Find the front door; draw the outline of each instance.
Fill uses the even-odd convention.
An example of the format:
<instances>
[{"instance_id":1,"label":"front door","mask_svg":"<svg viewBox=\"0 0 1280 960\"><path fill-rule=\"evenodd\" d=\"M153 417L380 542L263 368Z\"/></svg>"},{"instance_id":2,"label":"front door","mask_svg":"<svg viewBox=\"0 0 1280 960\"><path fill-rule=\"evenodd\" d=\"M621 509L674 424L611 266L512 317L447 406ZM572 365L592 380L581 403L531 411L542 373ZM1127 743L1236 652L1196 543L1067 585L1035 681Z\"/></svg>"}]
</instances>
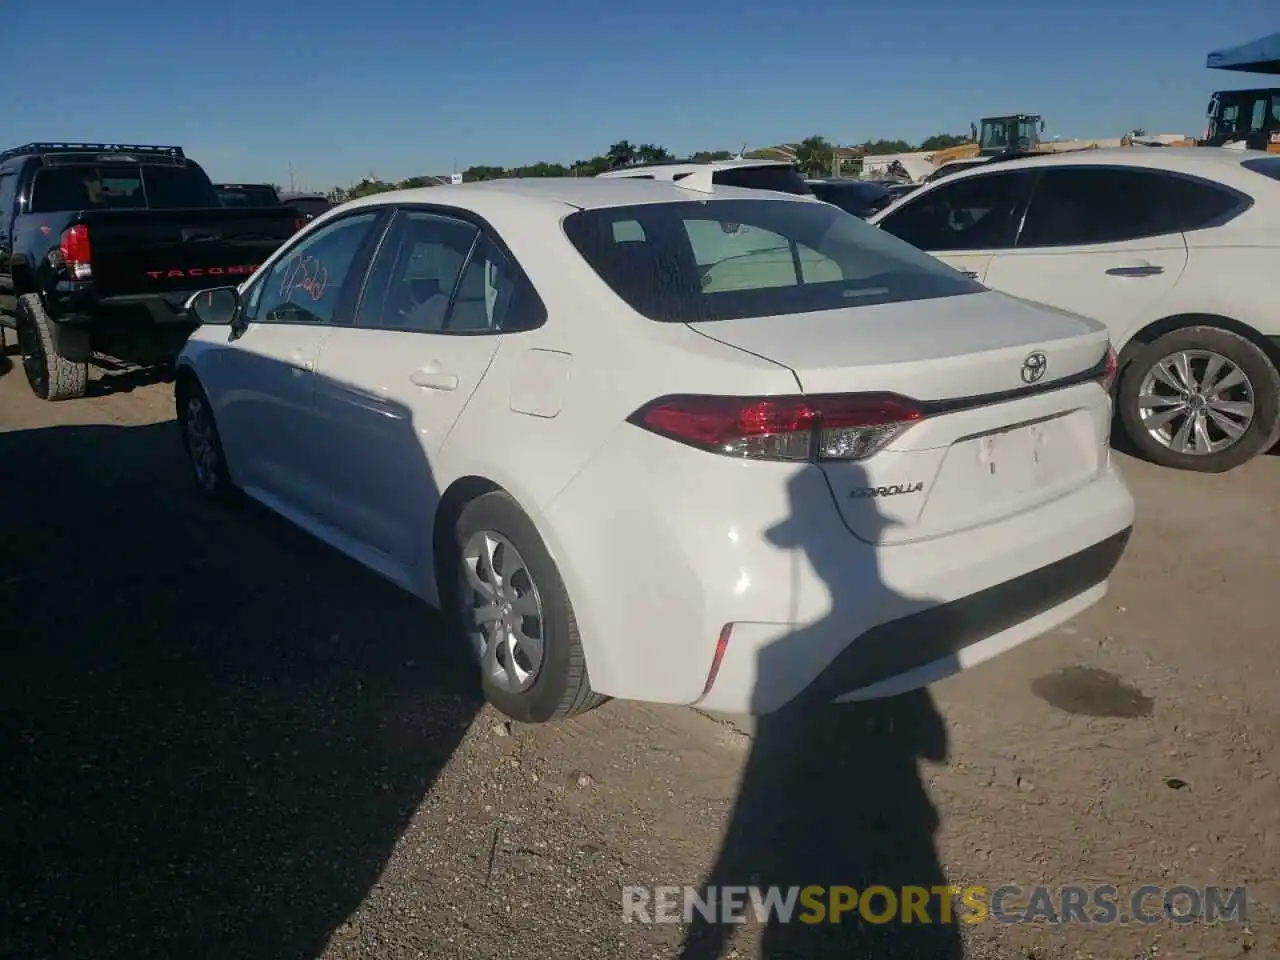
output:
<instances>
[{"instance_id":1,"label":"front door","mask_svg":"<svg viewBox=\"0 0 1280 960\"><path fill-rule=\"evenodd\" d=\"M1093 318L1106 324L1116 345L1122 345L1128 332L1166 312L1164 304L1184 270L1189 254L1180 228L1178 195L1168 176L1160 171L1112 166L1072 167L1043 169L1030 202L1016 248L999 252L990 263L985 282L994 289Z\"/></svg>"},{"instance_id":2,"label":"front door","mask_svg":"<svg viewBox=\"0 0 1280 960\"><path fill-rule=\"evenodd\" d=\"M316 402L329 451L326 457L334 526L403 567L429 563L432 523L441 492L454 478L448 466L437 461L444 441L478 387L502 341L500 321L509 295L503 257L474 224L433 211L406 209L398 213L371 268L353 327L335 332L322 353Z\"/></svg>"},{"instance_id":3,"label":"front door","mask_svg":"<svg viewBox=\"0 0 1280 960\"><path fill-rule=\"evenodd\" d=\"M285 512L321 519L327 516L329 499L321 462L326 453L314 407L318 365L323 345L339 325L349 320L363 264L359 262L372 238L381 212L373 209L335 221L303 237L245 291L244 331L213 359L207 377L227 457L243 489Z\"/></svg>"},{"instance_id":4,"label":"front door","mask_svg":"<svg viewBox=\"0 0 1280 960\"><path fill-rule=\"evenodd\" d=\"M907 197L876 222L881 228L929 253L979 282L985 283L989 265L996 252L1012 247L1030 184L1030 176L1021 170L960 176Z\"/></svg>"}]
</instances>

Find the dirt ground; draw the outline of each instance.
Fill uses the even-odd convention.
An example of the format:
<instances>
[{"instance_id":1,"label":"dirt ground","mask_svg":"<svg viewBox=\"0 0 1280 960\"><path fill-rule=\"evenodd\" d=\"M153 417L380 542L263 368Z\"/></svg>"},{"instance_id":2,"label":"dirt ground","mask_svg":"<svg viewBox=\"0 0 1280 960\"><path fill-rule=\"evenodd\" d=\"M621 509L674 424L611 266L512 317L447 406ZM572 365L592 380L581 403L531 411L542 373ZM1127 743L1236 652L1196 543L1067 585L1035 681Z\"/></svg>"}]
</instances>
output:
<instances>
[{"instance_id":1,"label":"dirt ground","mask_svg":"<svg viewBox=\"0 0 1280 960\"><path fill-rule=\"evenodd\" d=\"M1280 908L1280 649L1271 594L1280 582L1280 456L1265 457L1225 477L1178 474L1123 460L1140 507L1137 531L1106 600L1065 628L923 693L882 703L751 722L618 701L560 726L513 728L479 703L465 658L440 641L436 616L404 594L256 508L217 512L196 501L185 474L167 386L117 378L83 401L42 405L14 367L0 382L0 840L0 957L27 958L654 958L680 955L685 927L621 923L622 885L723 883L1032 885L1115 884L1124 894L1142 884L1248 887L1247 924L760 925L696 930L684 957L1278 957Z\"/></svg>"}]
</instances>

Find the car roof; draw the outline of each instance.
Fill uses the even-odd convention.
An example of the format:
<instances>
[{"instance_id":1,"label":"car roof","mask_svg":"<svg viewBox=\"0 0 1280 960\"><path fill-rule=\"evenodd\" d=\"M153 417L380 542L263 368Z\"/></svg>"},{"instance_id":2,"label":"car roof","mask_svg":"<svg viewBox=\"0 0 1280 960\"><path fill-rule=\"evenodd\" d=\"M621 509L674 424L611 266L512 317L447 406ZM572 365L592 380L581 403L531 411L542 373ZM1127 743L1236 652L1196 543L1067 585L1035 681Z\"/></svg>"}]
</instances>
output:
<instances>
[{"instance_id":1,"label":"car roof","mask_svg":"<svg viewBox=\"0 0 1280 960\"><path fill-rule=\"evenodd\" d=\"M958 171L947 179L948 183L993 171L1084 165L1118 165L1165 170L1216 179L1235 174L1243 160L1276 156L1267 152L1207 147L1186 148L1133 146L1078 150L1025 156L992 163L982 163L968 170Z\"/></svg>"},{"instance_id":2,"label":"car roof","mask_svg":"<svg viewBox=\"0 0 1280 960\"><path fill-rule=\"evenodd\" d=\"M764 199L812 202L813 198L758 190L716 185L710 193L700 192L666 180L585 177L503 179L407 189L376 194L343 204L342 210L381 204L428 204L448 206L482 215L502 207L513 212L555 211L562 216L566 209L598 209L630 205L728 199Z\"/></svg>"},{"instance_id":3,"label":"car roof","mask_svg":"<svg viewBox=\"0 0 1280 960\"><path fill-rule=\"evenodd\" d=\"M597 175L597 179L608 179L636 177L640 174L662 174L663 178L704 169L710 169L714 171L749 168L776 167L790 168L796 165L792 162L783 160L769 159L732 158L724 160L704 161L686 160L664 161L648 164L639 164L620 168Z\"/></svg>"}]
</instances>

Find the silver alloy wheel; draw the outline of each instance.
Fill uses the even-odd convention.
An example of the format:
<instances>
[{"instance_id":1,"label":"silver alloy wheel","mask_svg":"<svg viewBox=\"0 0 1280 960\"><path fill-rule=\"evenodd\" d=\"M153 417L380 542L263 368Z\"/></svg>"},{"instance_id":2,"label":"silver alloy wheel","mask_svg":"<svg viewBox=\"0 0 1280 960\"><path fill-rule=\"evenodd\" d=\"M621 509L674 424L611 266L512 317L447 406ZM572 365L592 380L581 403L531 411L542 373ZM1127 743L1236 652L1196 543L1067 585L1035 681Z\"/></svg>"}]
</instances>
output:
<instances>
[{"instance_id":1,"label":"silver alloy wheel","mask_svg":"<svg viewBox=\"0 0 1280 960\"><path fill-rule=\"evenodd\" d=\"M1254 390L1249 378L1240 367L1221 354L1211 350L1192 349L1178 351L1159 360L1148 370L1140 385L1137 400L1142 424L1154 440L1175 453L1198 456L1218 453L1234 445L1250 427L1255 413Z\"/></svg>"},{"instance_id":2,"label":"silver alloy wheel","mask_svg":"<svg viewBox=\"0 0 1280 960\"><path fill-rule=\"evenodd\" d=\"M519 693L528 689L536 679L544 657L544 616L540 593L521 554L508 539L493 531L481 530L470 537L462 551L462 614L484 674L494 685L509 693Z\"/></svg>"},{"instance_id":3,"label":"silver alloy wheel","mask_svg":"<svg viewBox=\"0 0 1280 960\"><path fill-rule=\"evenodd\" d=\"M198 484L207 491L212 491L217 487L219 464L212 419L202 398L197 396L189 399L186 404L184 423L189 453Z\"/></svg>"}]
</instances>

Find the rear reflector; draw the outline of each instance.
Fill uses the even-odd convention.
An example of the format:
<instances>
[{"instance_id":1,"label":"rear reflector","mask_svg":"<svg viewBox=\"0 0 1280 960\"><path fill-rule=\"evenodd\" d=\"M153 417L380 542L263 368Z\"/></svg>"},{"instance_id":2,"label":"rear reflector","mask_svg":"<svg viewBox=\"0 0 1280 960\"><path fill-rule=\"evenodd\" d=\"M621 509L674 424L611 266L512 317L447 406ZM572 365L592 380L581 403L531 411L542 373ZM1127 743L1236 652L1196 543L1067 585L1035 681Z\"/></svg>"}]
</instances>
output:
<instances>
[{"instance_id":1,"label":"rear reflector","mask_svg":"<svg viewBox=\"0 0 1280 960\"><path fill-rule=\"evenodd\" d=\"M1108 349L1105 360L1105 368L1104 373L1100 376L1098 381L1105 391L1110 392L1115 382L1118 370L1118 360L1116 352L1112 346L1108 344Z\"/></svg>"},{"instance_id":2,"label":"rear reflector","mask_svg":"<svg viewBox=\"0 0 1280 960\"><path fill-rule=\"evenodd\" d=\"M732 633L733 623L728 623L723 626L719 634L711 666L700 699L704 699L711 690L716 679Z\"/></svg>"},{"instance_id":3,"label":"rear reflector","mask_svg":"<svg viewBox=\"0 0 1280 960\"><path fill-rule=\"evenodd\" d=\"M819 396L777 397L672 396L657 399L634 413L628 421L654 433L711 452L751 459L780 461L861 460L873 455L925 415L914 401L892 394L879 393Z\"/></svg>"}]
</instances>

